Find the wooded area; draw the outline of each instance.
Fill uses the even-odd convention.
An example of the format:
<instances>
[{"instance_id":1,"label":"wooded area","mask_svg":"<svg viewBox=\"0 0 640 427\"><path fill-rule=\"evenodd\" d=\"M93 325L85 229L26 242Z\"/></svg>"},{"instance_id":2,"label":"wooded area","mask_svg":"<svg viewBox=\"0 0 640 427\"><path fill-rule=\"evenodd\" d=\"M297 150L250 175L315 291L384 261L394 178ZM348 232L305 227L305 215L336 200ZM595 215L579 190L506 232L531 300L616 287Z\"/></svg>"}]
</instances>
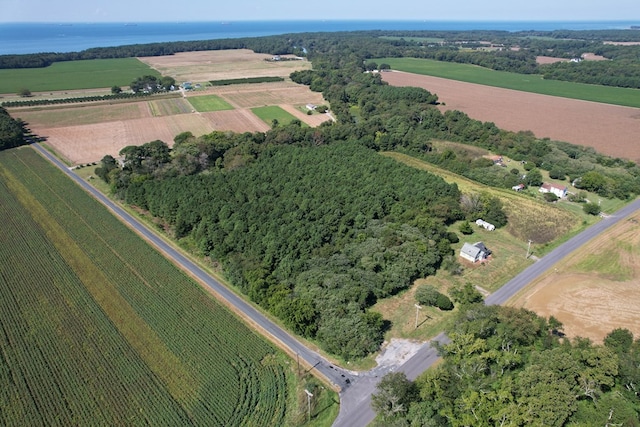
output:
<instances>
[{"instance_id":1,"label":"wooded area","mask_svg":"<svg viewBox=\"0 0 640 427\"><path fill-rule=\"evenodd\" d=\"M403 150L488 185L505 186L525 180L485 159L472 161L459 151L435 149L431 141L437 137L502 153L530 165L527 184L535 185L536 168L555 169L554 173L580 178L581 186L604 196L626 198L640 193L640 170L634 163L599 155L592 150L538 139L528 132L508 132L455 111L442 113L435 106L438 97L423 89L386 86L377 73L365 73L365 58L339 44L348 42L339 38L338 46L314 57L313 70L292 73L292 79L322 93L337 120L315 128L303 128L298 121L288 125L276 125L266 133L238 134L217 132L197 138L188 133L177 135L172 151L161 140L123 149L124 164L122 168L108 155L95 173L110 183L114 194L160 218L184 244L221 263L226 277L256 302L274 314L297 333L316 340L326 350L347 360L361 357L377 349L388 326L380 315L367 309L377 300L407 288L414 279L432 274L440 267L456 271L457 262L450 245L459 238L444 227L460 219L474 220L481 216L500 227L508 223L500 201L491 197L479 204L480 210L464 208L458 189L427 173L417 171L376 155L379 150Z\"/></svg>"},{"instance_id":2,"label":"wooded area","mask_svg":"<svg viewBox=\"0 0 640 427\"><path fill-rule=\"evenodd\" d=\"M562 324L554 318L545 319L528 310L478 304L471 304L460 312L455 323L448 332L451 342L437 347L444 361L435 368L427 371L413 383L401 373L390 373L382 379L371 402L378 414L377 426L489 426L501 425L522 426L542 425L551 426L639 426L640 404L638 385L640 381L640 343L627 329L616 329L605 338L604 345L596 345L586 339L578 338L571 340L563 338Z\"/></svg>"},{"instance_id":3,"label":"wooded area","mask_svg":"<svg viewBox=\"0 0 640 427\"><path fill-rule=\"evenodd\" d=\"M76 60L171 55L178 52L231 49L250 49L256 52L276 55L293 54L314 60L316 55L338 50L347 43L350 48L341 52L356 52L366 59L385 57L412 57L473 64L492 69L528 74L542 74L544 78L623 87L640 88L640 45L616 45L612 42L640 42L640 31L624 30L581 31L520 31L516 32L498 31L367 31L324 33L304 33L265 37L175 42L88 49L80 52L62 53L42 53L22 55L0 55L0 68L30 68L45 67L55 62ZM587 53L594 53L608 59L597 64L587 61L565 64L539 65L536 61L536 56L549 56L568 59L577 59Z\"/></svg>"}]
</instances>

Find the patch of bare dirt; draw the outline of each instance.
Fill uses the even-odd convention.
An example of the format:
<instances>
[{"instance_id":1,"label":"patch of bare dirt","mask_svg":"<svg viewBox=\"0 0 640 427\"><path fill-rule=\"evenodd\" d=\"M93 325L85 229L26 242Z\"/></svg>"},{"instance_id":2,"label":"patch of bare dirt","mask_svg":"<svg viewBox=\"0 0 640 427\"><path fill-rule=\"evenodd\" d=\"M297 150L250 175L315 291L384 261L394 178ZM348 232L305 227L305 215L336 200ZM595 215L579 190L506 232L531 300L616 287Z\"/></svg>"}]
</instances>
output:
<instances>
[{"instance_id":1,"label":"patch of bare dirt","mask_svg":"<svg viewBox=\"0 0 640 427\"><path fill-rule=\"evenodd\" d=\"M478 120L495 123L500 128L513 131L531 130L538 138L547 138L595 148L599 152L612 156L640 162L640 146L637 142L640 134L640 109L550 96L498 88L415 74L394 71L383 74L384 80L393 85L422 87L438 95L440 102L446 103L438 108L442 110L459 110Z\"/></svg>"},{"instance_id":2,"label":"patch of bare dirt","mask_svg":"<svg viewBox=\"0 0 640 427\"><path fill-rule=\"evenodd\" d=\"M595 53L585 53L581 56L583 60L598 61L604 61L609 60L603 56L594 54Z\"/></svg>"},{"instance_id":3,"label":"patch of bare dirt","mask_svg":"<svg viewBox=\"0 0 640 427\"><path fill-rule=\"evenodd\" d=\"M568 59L564 58L560 58L547 56L537 56L535 61L539 64L549 64L559 62L568 62Z\"/></svg>"}]
</instances>

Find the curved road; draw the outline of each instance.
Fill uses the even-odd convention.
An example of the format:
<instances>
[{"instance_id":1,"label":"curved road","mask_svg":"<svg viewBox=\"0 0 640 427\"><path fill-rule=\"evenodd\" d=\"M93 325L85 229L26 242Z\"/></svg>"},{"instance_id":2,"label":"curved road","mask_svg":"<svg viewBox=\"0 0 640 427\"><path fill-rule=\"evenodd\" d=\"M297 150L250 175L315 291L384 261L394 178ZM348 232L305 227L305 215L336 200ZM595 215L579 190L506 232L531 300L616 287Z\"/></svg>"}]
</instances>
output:
<instances>
[{"instance_id":1,"label":"curved road","mask_svg":"<svg viewBox=\"0 0 640 427\"><path fill-rule=\"evenodd\" d=\"M157 236L137 220L97 190L68 169L65 165L35 142L31 145L89 193L101 202L123 221L175 263L212 290L220 297L244 314L245 318L252 322L288 350L291 355L297 355L309 366L330 381L336 388L340 389L340 413L332 426L337 427L365 427L374 419L375 414L370 405L370 398L380 377L391 371L404 372L412 381L439 359L438 354L429 341L421 346L416 354L399 367L388 366L378 367L366 372L356 373L344 370L333 365L317 353L311 350L266 317L237 295L221 284L198 266ZM486 298L485 304L502 304L569 254L608 228L640 209L640 198L562 244L508 282L497 291ZM448 342L447 336L441 333L432 341Z\"/></svg>"}]
</instances>

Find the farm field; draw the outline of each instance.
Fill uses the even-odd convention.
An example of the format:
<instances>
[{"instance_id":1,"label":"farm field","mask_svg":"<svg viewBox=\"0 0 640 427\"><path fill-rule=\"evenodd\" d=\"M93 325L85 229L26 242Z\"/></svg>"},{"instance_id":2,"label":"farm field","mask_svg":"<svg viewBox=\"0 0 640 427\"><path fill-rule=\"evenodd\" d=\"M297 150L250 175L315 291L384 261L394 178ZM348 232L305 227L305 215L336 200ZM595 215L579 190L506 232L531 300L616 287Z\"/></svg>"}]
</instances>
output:
<instances>
[{"instance_id":1,"label":"farm field","mask_svg":"<svg viewBox=\"0 0 640 427\"><path fill-rule=\"evenodd\" d=\"M266 123L269 124L275 120L281 124L287 124L296 118L291 114L278 106L266 106L264 107L258 107L251 109L254 114Z\"/></svg>"},{"instance_id":2,"label":"farm field","mask_svg":"<svg viewBox=\"0 0 640 427\"><path fill-rule=\"evenodd\" d=\"M638 312L640 301L640 214L635 214L618 224L611 230L582 247L541 279L533 283L510 301L510 305L530 309L543 316L554 316L563 323L565 334L570 338L578 336L589 338L595 342L602 342L603 338L615 328L628 328L636 337L640 335L640 319Z\"/></svg>"},{"instance_id":3,"label":"farm field","mask_svg":"<svg viewBox=\"0 0 640 427\"><path fill-rule=\"evenodd\" d=\"M285 425L291 418L290 410L297 400L292 371L286 358L242 323L194 282L123 225L106 209L31 149L23 148L0 152L0 219L4 224L0 249L0 296L2 333L0 337L0 376L3 386L0 392L0 425L184 425Z\"/></svg>"},{"instance_id":4,"label":"farm field","mask_svg":"<svg viewBox=\"0 0 640 427\"><path fill-rule=\"evenodd\" d=\"M166 116L150 117L150 110L147 117L128 120L111 121L82 125L58 127L31 127L39 135L47 138L46 144L52 147L60 157L72 164L80 164L98 161L107 154L117 157L120 150L129 145L139 145L159 139L172 145L174 137L183 131L190 131L195 135L203 135L216 130L211 122L205 116L198 114L183 114Z\"/></svg>"},{"instance_id":5,"label":"farm field","mask_svg":"<svg viewBox=\"0 0 640 427\"><path fill-rule=\"evenodd\" d=\"M294 71L311 69L311 63L305 60L285 61L268 61L273 55L256 53L247 49L235 49L231 50L189 52L182 52L167 56L142 57L138 59L162 74L174 77L179 84L188 81L194 83L198 82L205 84L212 80L234 79L248 77L269 77L274 76L287 77Z\"/></svg>"},{"instance_id":6,"label":"farm field","mask_svg":"<svg viewBox=\"0 0 640 427\"><path fill-rule=\"evenodd\" d=\"M25 121L34 133L47 138L46 144L52 147L57 154L71 164L84 164L98 161L107 154L117 157L120 150L127 145L139 145L158 139L171 145L176 134L189 131L198 136L209 133L215 130L241 132L265 132L271 127L252 113L251 108L269 106L277 106L310 126L317 126L331 117L325 114L306 115L305 104L322 105L324 101L321 94L310 91L308 87L287 80L282 82L222 86L187 92L185 99L166 95L128 102L67 105L9 109L10 114ZM286 77L294 69L310 68L310 64L305 61L263 61L272 56L256 54L248 50L232 51L194 52L174 55L179 57L180 61L173 57L154 57L160 64L179 63L185 73L191 68L202 76L205 81L223 78L251 77L281 74ZM198 103L198 99L206 99L208 105L193 107L191 101ZM66 97L64 93L39 94L38 98L53 96ZM163 70L163 75L171 75L169 70ZM220 111L221 106L234 110ZM82 92L74 92L73 96L82 96ZM213 105L210 100L220 100ZM203 112L193 113L194 109Z\"/></svg>"},{"instance_id":7,"label":"farm field","mask_svg":"<svg viewBox=\"0 0 640 427\"><path fill-rule=\"evenodd\" d=\"M188 102L192 105L195 110L199 112L205 112L216 111L229 110L234 109L229 103L225 101L217 95L204 95L202 96L192 96L188 98Z\"/></svg>"},{"instance_id":8,"label":"farm field","mask_svg":"<svg viewBox=\"0 0 640 427\"><path fill-rule=\"evenodd\" d=\"M384 58L375 60L379 63L388 63L392 69L417 74L424 75L501 88L588 101L640 108L640 90L634 89L611 87L544 79L539 75L527 75L509 72L499 71L468 64L462 64L424 59L410 58Z\"/></svg>"},{"instance_id":9,"label":"farm field","mask_svg":"<svg viewBox=\"0 0 640 427\"><path fill-rule=\"evenodd\" d=\"M438 95L441 110L460 110L476 120L495 123L500 128L513 131L531 130L537 137L569 142L574 144L592 147L601 153L615 157L625 158L636 162L640 161L640 147L637 143L637 136L640 132L640 108L634 108L531 93L457 81L444 78L400 72L384 72L383 80L395 86L414 86L424 88Z\"/></svg>"},{"instance_id":10,"label":"farm field","mask_svg":"<svg viewBox=\"0 0 640 427\"><path fill-rule=\"evenodd\" d=\"M44 68L18 69L0 69L0 94L14 94L23 88L27 88L32 92L101 88L110 88L115 85L122 86L127 86L138 77L145 75L153 75L160 77L159 73L135 58L124 58L120 59L104 59L58 62Z\"/></svg>"}]
</instances>

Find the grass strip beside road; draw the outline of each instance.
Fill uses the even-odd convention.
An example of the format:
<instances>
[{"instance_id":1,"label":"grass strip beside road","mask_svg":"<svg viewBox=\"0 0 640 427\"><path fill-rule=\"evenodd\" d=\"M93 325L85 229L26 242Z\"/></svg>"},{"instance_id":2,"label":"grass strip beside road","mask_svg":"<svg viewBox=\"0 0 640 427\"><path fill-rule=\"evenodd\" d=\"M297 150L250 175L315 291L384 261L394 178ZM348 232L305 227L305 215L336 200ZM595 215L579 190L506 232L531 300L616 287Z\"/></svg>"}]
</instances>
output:
<instances>
[{"instance_id":1,"label":"grass strip beside road","mask_svg":"<svg viewBox=\"0 0 640 427\"><path fill-rule=\"evenodd\" d=\"M489 86L534 93L631 107L640 108L640 90L636 89L613 87L543 79L541 75L529 74L523 74L501 71L497 71L475 65L463 64L416 58L383 58L375 60L379 63L387 63L395 70Z\"/></svg>"}]
</instances>

